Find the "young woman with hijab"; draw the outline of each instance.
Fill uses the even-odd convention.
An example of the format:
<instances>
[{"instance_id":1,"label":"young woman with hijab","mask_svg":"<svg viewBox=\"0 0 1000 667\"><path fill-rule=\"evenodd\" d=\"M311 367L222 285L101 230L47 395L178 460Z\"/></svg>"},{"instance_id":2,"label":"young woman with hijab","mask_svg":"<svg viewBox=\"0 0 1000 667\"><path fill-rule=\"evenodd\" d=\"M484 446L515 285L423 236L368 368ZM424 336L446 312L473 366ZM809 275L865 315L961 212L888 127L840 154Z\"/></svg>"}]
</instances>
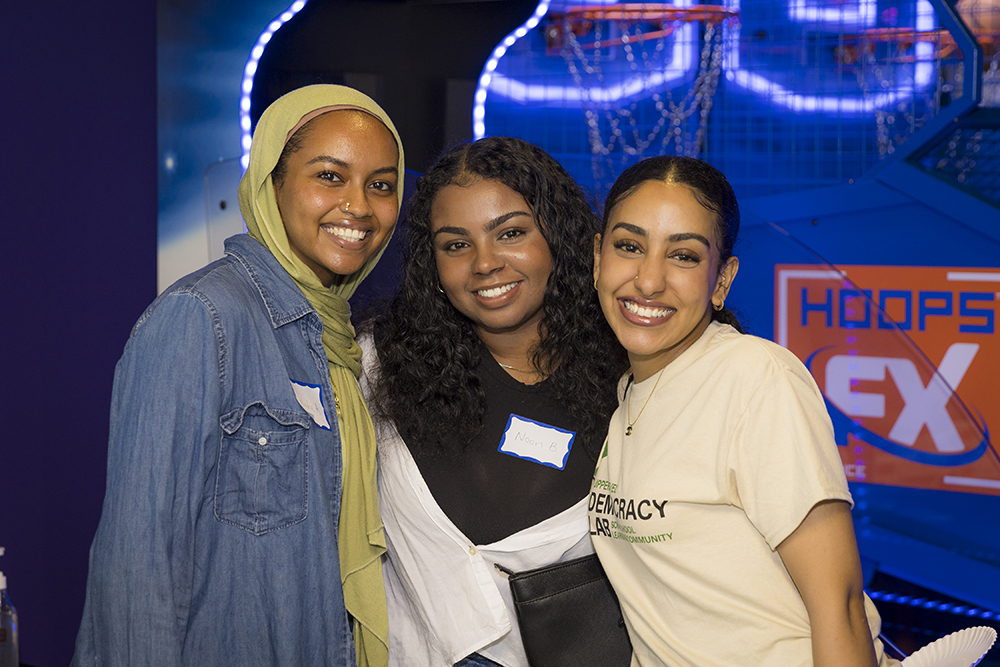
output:
<instances>
[{"instance_id":1,"label":"young woman with hijab","mask_svg":"<svg viewBox=\"0 0 1000 667\"><path fill-rule=\"evenodd\" d=\"M591 284L590 252L598 220L577 186L557 162L541 149L514 138L490 137L449 150L420 178L408 211L408 243L401 286L361 343L366 348L364 380L379 439L379 493L388 546L385 575L390 621L390 664L411 666L472 665L527 666L508 583L493 564L518 572L592 553L586 515L586 499L607 421L615 405L614 383L625 369L624 355L603 320Z\"/></svg>"},{"instance_id":2,"label":"young woman with hijab","mask_svg":"<svg viewBox=\"0 0 1000 667\"><path fill-rule=\"evenodd\" d=\"M227 239L226 257L178 281L157 298L136 324L116 370L105 504L92 549L86 604L74 661L75 665L338 665L385 665L387 658L387 619L380 563L384 540L377 504L374 430L360 392L361 351L355 341L347 299L376 263L393 231L401 201L404 160L400 138L386 114L368 97L347 87L320 85L298 89L278 99L262 115L254 133L248 169L239 185L240 206L250 234Z\"/></svg>"},{"instance_id":3,"label":"young woman with hijab","mask_svg":"<svg viewBox=\"0 0 1000 667\"><path fill-rule=\"evenodd\" d=\"M863 590L860 562L850 512L852 502L822 396L809 372L795 356L777 344L742 333L724 303L739 268L733 250L739 227L739 205L725 177L708 164L692 158L668 156L647 159L626 170L612 187L605 206L603 231L595 240L594 280L604 314L628 354L632 369L620 385L619 401L593 483L591 519L594 546L619 598L634 649L633 665L687 667L782 666L870 667L888 663L877 639L880 617Z\"/></svg>"}]
</instances>

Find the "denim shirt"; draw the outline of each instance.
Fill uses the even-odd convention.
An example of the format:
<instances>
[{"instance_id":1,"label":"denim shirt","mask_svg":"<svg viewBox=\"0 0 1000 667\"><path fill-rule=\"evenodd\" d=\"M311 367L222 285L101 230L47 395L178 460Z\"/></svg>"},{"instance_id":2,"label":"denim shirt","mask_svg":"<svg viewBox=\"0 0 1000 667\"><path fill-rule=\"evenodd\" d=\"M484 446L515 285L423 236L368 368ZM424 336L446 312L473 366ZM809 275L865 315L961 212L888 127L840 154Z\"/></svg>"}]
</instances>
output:
<instances>
[{"instance_id":1,"label":"denim shirt","mask_svg":"<svg viewBox=\"0 0 1000 667\"><path fill-rule=\"evenodd\" d=\"M229 666L355 665L354 647L343 599L337 540L341 487L341 447L319 316L267 248L244 234L226 240L226 257L178 281L155 300L136 324L115 373L108 458L107 490L101 519L92 545L85 608L72 665L196 665ZM322 405L299 402L293 383Z\"/></svg>"}]
</instances>

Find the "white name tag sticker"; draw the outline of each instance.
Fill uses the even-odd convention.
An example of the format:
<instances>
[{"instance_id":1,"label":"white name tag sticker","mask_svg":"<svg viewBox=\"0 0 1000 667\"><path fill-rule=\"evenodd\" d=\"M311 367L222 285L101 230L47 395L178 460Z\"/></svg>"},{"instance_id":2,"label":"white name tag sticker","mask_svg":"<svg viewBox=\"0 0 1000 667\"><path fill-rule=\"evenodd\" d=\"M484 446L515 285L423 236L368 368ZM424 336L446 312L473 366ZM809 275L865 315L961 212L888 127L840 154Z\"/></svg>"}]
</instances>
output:
<instances>
[{"instance_id":1,"label":"white name tag sticker","mask_svg":"<svg viewBox=\"0 0 1000 667\"><path fill-rule=\"evenodd\" d=\"M498 450L507 454L561 470L565 467L576 433L511 414Z\"/></svg>"},{"instance_id":2,"label":"white name tag sticker","mask_svg":"<svg viewBox=\"0 0 1000 667\"><path fill-rule=\"evenodd\" d=\"M331 429L326 413L322 398L321 386L289 380L296 398L302 408L311 415L315 423L321 428L327 430Z\"/></svg>"}]
</instances>

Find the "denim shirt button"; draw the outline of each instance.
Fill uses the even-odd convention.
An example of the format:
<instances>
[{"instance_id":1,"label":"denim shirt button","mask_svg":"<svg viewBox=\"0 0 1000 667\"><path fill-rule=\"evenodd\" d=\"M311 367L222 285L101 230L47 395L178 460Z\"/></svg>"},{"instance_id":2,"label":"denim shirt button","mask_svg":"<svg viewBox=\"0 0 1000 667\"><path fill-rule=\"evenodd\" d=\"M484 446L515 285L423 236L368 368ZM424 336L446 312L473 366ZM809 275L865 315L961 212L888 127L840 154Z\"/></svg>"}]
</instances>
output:
<instances>
[{"instance_id":1,"label":"denim shirt button","mask_svg":"<svg viewBox=\"0 0 1000 667\"><path fill-rule=\"evenodd\" d=\"M261 436L258 440L258 444L262 446L266 445L267 443L267 438L263 436Z\"/></svg>"}]
</instances>

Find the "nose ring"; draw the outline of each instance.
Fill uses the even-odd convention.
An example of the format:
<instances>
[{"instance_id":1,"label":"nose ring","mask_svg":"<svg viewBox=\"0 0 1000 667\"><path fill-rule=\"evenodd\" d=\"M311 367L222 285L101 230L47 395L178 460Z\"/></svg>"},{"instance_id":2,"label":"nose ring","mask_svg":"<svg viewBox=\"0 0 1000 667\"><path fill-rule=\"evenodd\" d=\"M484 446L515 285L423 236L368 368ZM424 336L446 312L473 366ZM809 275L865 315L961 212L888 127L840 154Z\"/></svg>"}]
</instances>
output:
<instances>
[{"instance_id":1,"label":"nose ring","mask_svg":"<svg viewBox=\"0 0 1000 667\"><path fill-rule=\"evenodd\" d=\"M350 202L347 202L345 205L343 210L346 212L349 212L350 204Z\"/></svg>"}]
</instances>

